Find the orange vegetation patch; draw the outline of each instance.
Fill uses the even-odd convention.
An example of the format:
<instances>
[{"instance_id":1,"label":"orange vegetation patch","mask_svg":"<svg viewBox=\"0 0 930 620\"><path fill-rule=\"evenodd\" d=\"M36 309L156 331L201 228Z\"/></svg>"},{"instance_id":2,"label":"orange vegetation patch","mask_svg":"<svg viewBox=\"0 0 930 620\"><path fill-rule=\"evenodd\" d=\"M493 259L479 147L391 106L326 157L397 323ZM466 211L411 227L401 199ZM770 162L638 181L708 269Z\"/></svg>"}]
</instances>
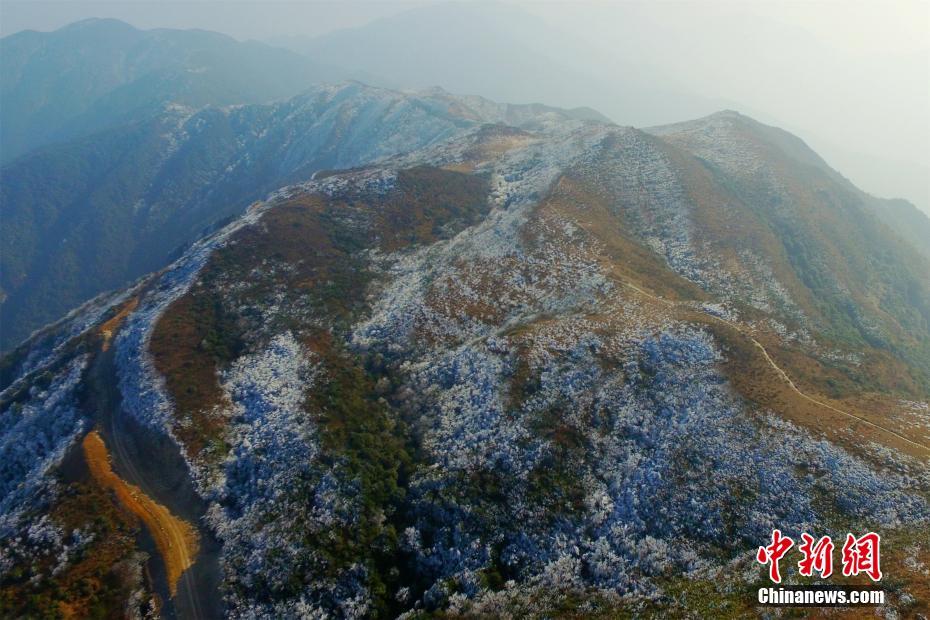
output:
<instances>
[{"instance_id":1,"label":"orange vegetation patch","mask_svg":"<svg viewBox=\"0 0 930 620\"><path fill-rule=\"evenodd\" d=\"M164 378L177 407L176 414L178 423L173 429L188 456L195 457L213 443L221 443L224 437L226 422L219 413L229 405L219 383L217 372L222 363L232 358L238 348L234 326L223 306L214 294L205 293L197 295L189 294L174 301L157 323L149 345L157 369Z\"/></svg>"},{"instance_id":2,"label":"orange vegetation patch","mask_svg":"<svg viewBox=\"0 0 930 620\"><path fill-rule=\"evenodd\" d=\"M189 457L214 462L225 457L229 403L220 384L219 373L245 350L244 334L252 331L278 329L269 325L256 326L242 308L268 304L266 300L282 294L281 308L299 308L309 317L334 325L346 325L364 303L366 289L372 278L364 251L375 247L388 252L449 237L480 220L489 209L487 179L430 167L418 167L399 171L395 190L375 195L351 193L335 198L317 194L301 194L263 214L260 225L242 228L230 243L214 252L189 292L172 303L157 322L148 348L175 404L173 431ZM290 330L295 324L283 309L278 317Z\"/></svg>"},{"instance_id":3,"label":"orange vegetation patch","mask_svg":"<svg viewBox=\"0 0 930 620\"><path fill-rule=\"evenodd\" d=\"M95 431L88 434L83 441L84 456L92 476L97 483L114 493L121 505L141 519L155 540L156 546L164 561L171 595L175 594L178 580L184 571L192 565L197 554L199 545L197 533L190 524L171 514L168 509L147 496L137 487L126 482L113 472L108 451L102 437Z\"/></svg>"},{"instance_id":4,"label":"orange vegetation patch","mask_svg":"<svg viewBox=\"0 0 930 620\"><path fill-rule=\"evenodd\" d=\"M470 174L474 172L475 166L473 162L461 162L459 163L453 163L442 166L441 169L452 172L456 172L466 174Z\"/></svg>"},{"instance_id":5,"label":"orange vegetation patch","mask_svg":"<svg viewBox=\"0 0 930 620\"><path fill-rule=\"evenodd\" d=\"M539 215L543 219L555 217L572 223L584 231L588 244L595 250L590 256L598 261L606 274L613 279L635 284L635 289L644 288L658 296L673 300L704 300L709 297L701 288L678 275L667 266L665 259L643 245L630 234L631 226L624 220L623 215L611 207L608 198L585 182L570 175L563 175L545 202L539 206ZM577 245L566 241L563 245Z\"/></svg>"},{"instance_id":6,"label":"orange vegetation patch","mask_svg":"<svg viewBox=\"0 0 930 620\"><path fill-rule=\"evenodd\" d=\"M109 347L110 341L122 322L138 305L139 301L136 296L124 304L114 316L102 324L99 329L99 333L103 339L102 350L107 351Z\"/></svg>"},{"instance_id":7,"label":"orange vegetation patch","mask_svg":"<svg viewBox=\"0 0 930 620\"><path fill-rule=\"evenodd\" d=\"M605 198L582 182L567 175L561 178L548 199L540 205L538 223L554 217L570 222L585 231L585 241L610 279L628 288L684 321L704 325L723 348L727 359L722 368L742 397L856 451L861 451L863 441L873 441L919 458L926 458L930 452L914 420L893 424L877 407L865 408L860 405L859 398L838 401L827 387L832 386L837 394L862 394L863 380L825 367L810 356L788 348L771 334L755 334L747 327L694 310L689 300L702 300L708 297L701 289L671 272L661 258L626 236L621 215L610 211ZM916 384L906 372L907 367L887 354L881 356L869 348L864 365L877 384L872 387L892 385L906 394L915 392ZM883 373L872 369L894 369Z\"/></svg>"},{"instance_id":8,"label":"orange vegetation patch","mask_svg":"<svg viewBox=\"0 0 930 620\"><path fill-rule=\"evenodd\" d=\"M502 156L507 152L527 145L538 140L534 136L519 129L502 126L487 126L480 131L477 143L464 153L466 161L473 163L478 163Z\"/></svg>"}]
</instances>

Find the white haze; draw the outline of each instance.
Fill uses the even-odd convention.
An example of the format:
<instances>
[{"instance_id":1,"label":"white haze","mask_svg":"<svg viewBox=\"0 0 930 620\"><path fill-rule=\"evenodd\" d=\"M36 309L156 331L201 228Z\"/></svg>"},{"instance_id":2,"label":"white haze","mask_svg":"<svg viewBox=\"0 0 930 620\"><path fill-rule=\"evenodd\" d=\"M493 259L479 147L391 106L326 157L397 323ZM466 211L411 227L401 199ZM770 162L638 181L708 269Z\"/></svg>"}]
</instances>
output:
<instances>
[{"instance_id":1,"label":"white haze","mask_svg":"<svg viewBox=\"0 0 930 620\"><path fill-rule=\"evenodd\" d=\"M609 54L622 58L638 57L658 73L665 73L695 94L732 101L732 107L799 134L831 164L868 191L884 197L905 196L930 213L930 2L703 2L598 4L588 7L583 15L562 4L535 5L535 12L573 32L585 32Z\"/></svg>"},{"instance_id":2,"label":"white haze","mask_svg":"<svg viewBox=\"0 0 930 620\"><path fill-rule=\"evenodd\" d=\"M594 107L620 124L643 125L669 122L700 116L727 106L800 135L832 165L864 189L882 197L905 197L930 213L930 3L925 0L867 2L721 2L716 0L681 2L512 2L508 4L368 1L364 2L155 2L127 0L112 2L1 0L0 25L3 36L25 28L50 30L85 17L116 17L139 27L200 28L224 32L240 39L257 39L326 57L326 62L344 60L347 68L381 76L385 85L416 88L436 84L451 90L517 102L538 101L555 105ZM386 31L396 33L394 40L379 38Z\"/></svg>"}]
</instances>

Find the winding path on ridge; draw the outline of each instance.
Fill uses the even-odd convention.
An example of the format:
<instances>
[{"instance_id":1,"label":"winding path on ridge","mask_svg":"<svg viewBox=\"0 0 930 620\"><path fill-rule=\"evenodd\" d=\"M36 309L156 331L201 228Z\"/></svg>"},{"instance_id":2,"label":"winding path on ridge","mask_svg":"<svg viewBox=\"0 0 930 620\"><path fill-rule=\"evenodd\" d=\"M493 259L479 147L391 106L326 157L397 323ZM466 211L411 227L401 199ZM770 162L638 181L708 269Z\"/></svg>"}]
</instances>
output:
<instances>
[{"instance_id":1,"label":"winding path on ridge","mask_svg":"<svg viewBox=\"0 0 930 620\"><path fill-rule=\"evenodd\" d=\"M801 391L783 369L777 365L763 345L746 330L745 326L704 311L703 312L706 316L713 320L733 328L746 337L760 350L765 360L776 372L792 391L802 398L810 402L889 434L910 445L930 453L930 447L912 440L893 430L854 414L818 400ZM696 308L687 305L683 302L675 302L652 294L626 280L619 281L627 287L648 298L672 308L685 307L692 311Z\"/></svg>"},{"instance_id":2,"label":"winding path on ridge","mask_svg":"<svg viewBox=\"0 0 930 620\"><path fill-rule=\"evenodd\" d=\"M153 432L140 426L122 414L113 348L108 346L119 326L107 324L109 334L100 332L104 339L88 373L88 385L96 411L99 431L112 462L112 473L148 500L139 502L136 506L149 513L144 521L153 538L164 563L171 598L169 614L181 618L212 618L220 616L219 576L218 559L219 547L212 535L200 522L206 506L193 489L186 466L175 445L168 440L152 436ZM199 539L196 545L191 545L191 533Z\"/></svg>"}]
</instances>

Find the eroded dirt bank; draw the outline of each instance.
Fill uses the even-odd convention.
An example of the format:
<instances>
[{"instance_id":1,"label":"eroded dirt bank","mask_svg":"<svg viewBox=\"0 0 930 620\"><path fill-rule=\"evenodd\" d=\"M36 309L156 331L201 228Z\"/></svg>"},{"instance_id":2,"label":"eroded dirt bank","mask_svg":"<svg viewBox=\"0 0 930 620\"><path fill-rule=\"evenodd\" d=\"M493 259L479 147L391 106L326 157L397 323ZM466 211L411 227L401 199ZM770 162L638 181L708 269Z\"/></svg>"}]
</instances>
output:
<instances>
[{"instance_id":1,"label":"eroded dirt bank","mask_svg":"<svg viewBox=\"0 0 930 620\"><path fill-rule=\"evenodd\" d=\"M164 565L150 572L168 583L156 584L156 588L172 593L161 612L167 617L208 619L222 617L222 601L219 591L220 579L219 560L220 544L201 521L208 505L194 490L186 465L173 442L142 426L121 412L113 348L102 345L87 373L87 406L97 420L97 430L85 439L84 452L93 475L103 475L120 500L126 499L128 508L142 519L161 557L153 560ZM108 334L103 334L105 345L119 328L117 323ZM108 475L103 463L109 466Z\"/></svg>"},{"instance_id":2,"label":"eroded dirt bank","mask_svg":"<svg viewBox=\"0 0 930 620\"><path fill-rule=\"evenodd\" d=\"M84 455L91 474L99 484L113 492L122 506L126 508L142 520L155 542L158 552L165 564L169 589L172 596L176 594L178 580L185 571L192 566L199 549L199 537L195 528L189 523L172 514L166 507L154 501L134 485L128 483L113 472L109 452L98 431L93 431L85 436L82 446Z\"/></svg>"}]
</instances>

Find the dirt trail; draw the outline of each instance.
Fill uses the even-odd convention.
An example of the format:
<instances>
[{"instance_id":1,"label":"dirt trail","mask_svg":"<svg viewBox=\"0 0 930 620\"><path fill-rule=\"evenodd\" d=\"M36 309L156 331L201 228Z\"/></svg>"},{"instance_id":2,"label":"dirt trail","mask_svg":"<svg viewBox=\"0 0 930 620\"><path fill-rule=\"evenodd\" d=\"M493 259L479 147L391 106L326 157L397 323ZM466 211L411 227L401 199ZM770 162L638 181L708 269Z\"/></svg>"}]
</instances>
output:
<instances>
[{"instance_id":1,"label":"dirt trail","mask_svg":"<svg viewBox=\"0 0 930 620\"><path fill-rule=\"evenodd\" d=\"M743 325L722 318L706 312L706 316L713 320L726 325L736 330L751 340L754 345L760 350L765 360L777 373L793 392L810 402L889 434L906 443L930 453L930 447L912 440L891 429L875 423L852 413L845 411L816 399L801 391L782 368L777 365L763 345L750 334ZM621 280L622 284L648 298L673 308L681 305L693 311L693 307L656 296L625 280Z\"/></svg>"},{"instance_id":2,"label":"dirt trail","mask_svg":"<svg viewBox=\"0 0 930 620\"><path fill-rule=\"evenodd\" d=\"M113 472L109 452L100 434L96 430L85 436L82 446L86 462L93 477L97 482L114 493L120 503L143 521L153 538L157 548L164 561L168 578L169 589L173 597L176 593L178 581L184 571L192 565L197 554L199 544L196 530L188 523L175 516L164 506L151 499L137 487L126 482Z\"/></svg>"},{"instance_id":3,"label":"dirt trail","mask_svg":"<svg viewBox=\"0 0 930 620\"><path fill-rule=\"evenodd\" d=\"M123 321L138 305L139 301L138 297L134 297L124 304L122 308L115 315L100 326L99 332L103 340L101 348L104 353L108 350L113 336L119 328Z\"/></svg>"},{"instance_id":4,"label":"dirt trail","mask_svg":"<svg viewBox=\"0 0 930 620\"><path fill-rule=\"evenodd\" d=\"M220 545L211 531L201 523L207 507L194 489L187 466L174 443L168 438L137 423L122 411L114 349L111 345L125 317L137 307L138 299L131 299L126 302L113 317L97 329L101 339L100 347L87 374L86 407L95 413L98 437L89 442L98 441L106 453L110 474L135 493L137 498L144 497L166 512L149 514L153 522L145 522L154 556L162 556L163 560L153 557L153 586L166 601L162 612L165 618L214 618L223 616L219 564Z\"/></svg>"}]
</instances>

